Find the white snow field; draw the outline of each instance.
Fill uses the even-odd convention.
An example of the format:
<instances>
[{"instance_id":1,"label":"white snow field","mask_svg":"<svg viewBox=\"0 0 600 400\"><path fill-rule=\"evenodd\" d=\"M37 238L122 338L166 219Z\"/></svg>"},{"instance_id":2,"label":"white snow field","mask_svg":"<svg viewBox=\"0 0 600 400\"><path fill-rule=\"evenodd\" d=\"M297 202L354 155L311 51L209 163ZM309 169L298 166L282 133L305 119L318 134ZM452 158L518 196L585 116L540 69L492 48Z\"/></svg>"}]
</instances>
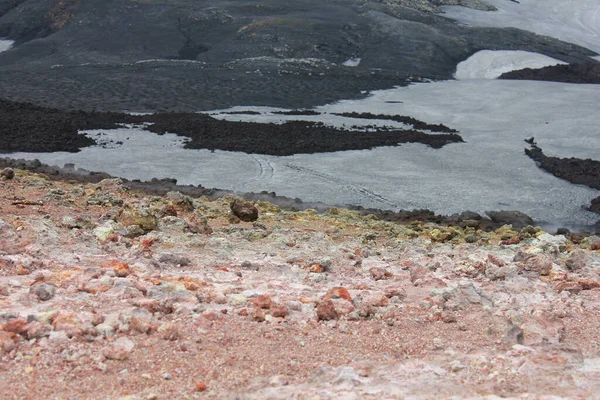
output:
<instances>
[{"instance_id":1,"label":"white snow field","mask_svg":"<svg viewBox=\"0 0 600 400\"><path fill-rule=\"evenodd\" d=\"M404 144L398 147L385 147L367 150L279 157L219 151L182 149L183 139L174 135L160 136L134 129L89 132L92 136L108 138L125 144L86 148L78 153L14 153L13 158L35 158L52 165L75 163L77 167L101 171L128 178L174 177L182 184L197 184L242 192L268 190L281 195L332 204L353 204L393 210L423 208L446 214L470 210L476 211L514 209L525 212L541 223L590 225L598 220L598 216L582 209L599 192L583 186L570 184L537 168L534 162L524 155L525 139L533 136L547 154L569 157L597 157L600 152L600 141L598 137L600 93L597 86L528 81L466 80L418 84L407 87L378 91L364 100L344 101L316 109L325 113L352 111L407 115L432 123L442 123L459 130L466 143L452 144L436 150L420 144ZM283 116L266 113L262 115L220 115L224 118L242 120L281 120ZM340 117L325 114L320 117L325 123L340 123Z\"/></svg>"},{"instance_id":2,"label":"white snow field","mask_svg":"<svg viewBox=\"0 0 600 400\"><path fill-rule=\"evenodd\" d=\"M10 49L12 46L14 42L10 40L1 39L0 37L0 52L2 52Z\"/></svg>"},{"instance_id":3,"label":"white snow field","mask_svg":"<svg viewBox=\"0 0 600 400\"><path fill-rule=\"evenodd\" d=\"M478 52L466 60L458 64L454 78L461 80L468 79L495 79L507 72L528 68L536 69L559 64L567 64L559 60L536 53L521 51L497 51L483 50Z\"/></svg>"},{"instance_id":4,"label":"white snow field","mask_svg":"<svg viewBox=\"0 0 600 400\"><path fill-rule=\"evenodd\" d=\"M499 9L492 12L476 10L459 6L443 6L444 15L466 25L496 27L513 27L552 37L585 47L600 54L600 0L521 0L517 2L506 0L487 0L485 1ZM595 58L600 60L600 56Z\"/></svg>"}]
</instances>

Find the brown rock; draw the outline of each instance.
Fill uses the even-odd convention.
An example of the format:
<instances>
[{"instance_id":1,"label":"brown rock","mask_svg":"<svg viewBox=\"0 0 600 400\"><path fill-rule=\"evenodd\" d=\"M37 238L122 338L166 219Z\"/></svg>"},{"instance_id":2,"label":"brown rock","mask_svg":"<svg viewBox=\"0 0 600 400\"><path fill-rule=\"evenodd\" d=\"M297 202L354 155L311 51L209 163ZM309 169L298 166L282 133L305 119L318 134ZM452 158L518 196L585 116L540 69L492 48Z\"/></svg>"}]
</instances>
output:
<instances>
[{"instance_id":1,"label":"brown rock","mask_svg":"<svg viewBox=\"0 0 600 400\"><path fill-rule=\"evenodd\" d=\"M27 330L27 325L28 325L26 321L22 319L13 319L4 324L3 330L5 331L21 335L25 333Z\"/></svg>"},{"instance_id":2,"label":"brown rock","mask_svg":"<svg viewBox=\"0 0 600 400\"><path fill-rule=\"evenodd\" d=\"M197 382L195 385L195 391L199 392L203 392L207 390L207 385L203 382Z\"/></svg>"},{"instance_id":3,"label":"brown rock","mask_svg":"<svg viewBox=\"0 0 600 400\"><path fill-rule=\"evenodd\" d=\"M335 306L332 300L325 300L318 303L316 310L317 316L317 320L325 320L323 321L333 320L338 318L335 308Z\"/></svg>"},{"instance_id":4,"label":"brown rock","mask_svg":"<svg viewBox=\"0 0 600 400\"><path fill-rule=\"evenodd\" d=\"M213 310L204 310L201 315L205 319L211 321L220 320L218 319L224 318L219 313Z\"/></svg>"},{"instance_id":5,"label":"brown rock","mask_svg":"<svg viewBox=\"0 0 600 400\"><path fill-rule=\"evenodd\" d=\"M116 340L110 345L105 347L101 350L101 354L106 358L112 360L117 360L121 361L129 358L135 347L135 345L132 341L125 337L121 337Z\"/></svg>"},{"instance_id":6,"label":"brown rock","mask_svg":"<svg viewBox=\"0 0 600 400\"><path fill-rule=\"evenodd\" d=\"M87 293L94 294L95 294L108 291L111 287L107 285L99 281L100 280L95 279L84 283L83 284L80 290Z\"/></svg>"},{"instance_id":7,"label":"brown rock","mask_svg":"<svg viewBox=\"0 0 600 400\"><path fill-rule=\"evenodd\" d=\"M600 250L600 241L597 241L590 244L590 249L595 251L596 250Z\"/></svg>"},{"instance_id":8,"label":"brown rock","mask_svg":"<svg viewBox=\"0 0 600 400\"><path fill-rule=\"evenodd\" d=\"M578 282L579 288L580 286L582 290L589 290L597 288L600 288L600 282L595 280L589 279L580 279Z\"/></svg>"},{"instance_id":9,"label":"brown rock","mask_svg":"<svg viewBox=\"0 0 600 400\"><path fill-rule=\"evenodd\" d=\"M324 272L325 268L320 264L317 263L315 264L310 265L309 270L309 272L314 273L320 273Z\"/></svg>"},{"instance_id":10,"label":"brown rock","mask_svg":"<svg viewBox=\"0 0 600 400\"><path fill-rule=\"evenodd\" d=\"M505 265L504 261L501 260L501 259L494 255L490 253L488 255L488 262L496 266L501 267Z\"/></svg>"},{"instance_id":11,"label":"brown rock","mask_svg":"<svg viewBox=\"0 0 600 400\"><path fill-rule=\"evenodd\" d=\"M258 209L250 202L243 201L239 200L234 200L230 205L231 210L234 215L242 221L247 222L252 222L258 220Z\"/></svg>"},{"instance_id":12,"label":"brown rock","mask_svg":"<svg viewBox=\"0 0 600 400\"><path fill-rule=\"evenodd\" d=\"M352 300L351 296L346 288L342 287L334 287L327 292L323 298L323 300L326 300L339 298L344 299L351 302Z\"/></svg>"},{"instance_id":13,"label":"brown rock","mask_svg":"<svg viewBox=\"0 0 600 400\"><path fill-rule=\"evenodd\" d=\"M38 339L43 337L48 336L52 328L49 324L45 324L37 321L33 321L27 325L27 339L31 340L32 339Z\"/></svg>"},{"instance_id":14,"label":"brown rock","mask_svg":"<svg viewBox=\"0 0 600 400\"><path fill-rule=\"evenodd\" d=\"M17 275L26 275L30 274L30 270L22 265L18 265L16 271Z\"/></svg>"},{"instance_id":15,"label":"brown rock","mask_svg":"<svg viewBox=\"0 0 600 400\"><path fill-rule=\"evenodd\" d=\"M139 299L135 299L132 304L138 307L143 308L147 310L152 313L157 312L160 308L160 302L156 299L150 299L143 298Z\"/></svg>"},{"instance_id":16,"label":"brown rock","mask_svg":"<svg viewBox=\"0 0 600 400\"><path fill-rule=\"evenodd\" d=\"M410 279L412 283L414 283L418 280L422 280L426 278L426 277L430 275L430 270L422 266L416 266L410 269Z\"/></svg>"},{"instance_id":17,"label":"brown rock","mask_svg":"<svg viewBox=\"0 0 600 400\"><path fill-rule=\"evenodd\" d=\"M367 305L370 305L374 307L380 307L387 306L389 302L388 298L384 293L380 292L373 292L375 293L370 293L363 296L363 303Z\"/></svg>"},{"instance_id":18,"label":"brown rock","mask_svg":"<svg viewBox=\"0 0 600 400\"><path fill-rule=\"evenodd\" d=\"M260 295L253 299L254 306L259 308L266 309L272 308L271 307L273 303L272 300L269 295Z\"/></svg>"},{"instance_id":19,"label":"brown rock","mask_svg":"<svg viewBox=\"0 0 600 400\"><path fill-rule=\"evenodd\" d=\"M113 261L108 264L103 266L105 268L110 268L114 271L116 276L120 277L124 277L128 276L131 272L129 265L127 263L115 261Z\"/></svg>"},{"instance_id":20,"label":"brown rock","mask_svg":"<svg viewBox=\"0 0 600 400\"><path fill-rule=\"evenodd\" d=\"M396 296L397 297L401 300L405 299L406 297L406 293L404 289L396 286L390 286L386 288L385 289L385 293L386 297L391 298Z\"/></svg>"},{"instance_id":21,"label":"brown rock","mask_svg":"<svg viewBox=\"0 0 600 400\"><path fill-rule=\"evenodd\" d=\"M373 267L369 269L369 272L371 276L375 281L384 280L391 276L391 273L390 273L383 268L379 267Z\"/></svg>"},{"instance_id":22,"label":"brown rock","mask_svg":"<svg viewBox=\"0 0 600 400\"><path fill-rule=\"evenodd\" d=\"M269 312L273 317L282 318L288 315L289 313L289 308L286 306L282 304L277 303L273 303L270 308L270 312Z\"/></svg>"},{"instance_id":23,"label":"brown rock","mask_svg":"<svg viewBox=\"0 0 600 400\"><path fill-rule=\"evenodd\" d=\"M576 282L568 281L559 281L555 286L555 290L558 292L567 291L575 294L580 293L581 289L580 285Z\"/></svg>"},{"instance_id":24,"label":"brown rock","mask_svg":"<svg viewBox=\"0 0 600 400\"><path fill-rule=\"evenodd\" d=\"M156 330L156 327L152 324L147 321L144 320L136 317L131 317L129 324L130 330L136 332L142 333L149 334Z\"/></svg>"},{"instance_id":25,"label":"brown rock","mask_svg":"<svg viewBox=\"0 0 600 400\"><path fill-rule=\"evenodd\" d=\"M178 326L174 323L169 323L171 324L167 324L160 329L160 335L163 340L165 340L174 341L179 339L181 335Z\"/></svg>"},{"instance_id":26,"label":"brown rock","mask_svg":"<svg viewBox=\"0 0 600 400\"><path fill-rule=\"evenodd\" d=\"M522 270L534 272L540 275L548 275L552 268L552 260L548 256L544 255L536 255L530 254L524 257L523 261L519 263L519 268ZM514 259L516 260L519 255L518 252Z\"/></svg>"},{"instance_id":27,"label":"brown rock","mask_svg":"<svg viewBox=\"0 0 600 400\"><path fill-rule=\"evenodd\" d=\"M16 333L0 331L0 354L4 353L8 353L15 349L20 339Z\"/></svg>"},{"instance_id":28,"label":"brown rock","mask_svg":"<svg viewBox=\"0 0 600 400\"><path fill-rule=\"evenodd\" d=\"M338 298L329 300L333 303L335 312L338 317L344 316L349 314L354 311L354 307L352 303L352 302L342 298Z\"/></svg>"},{"instance_id":29,"label":"brown rock","mask_svg":"<svg viewBox=\"0 0 600 400\"><path fill-rule=\"evenodd\" d=\"M255 308L252 313L252 319L257 322L263 322L265 319L266 315L265 311L261 308Z\"/></svg>"},{"instance_id":30,"label":"brown rock","mask_svg":"<svg viewBox=\"0 0 600 400\"><path fill-rule=\"evenodd\" d=\"M586 268L589 264L589 258L585 251L578 249L574 249L569 255L566 261L566 267L570 270L580 270Z\"/></svg>"}]
</instances>

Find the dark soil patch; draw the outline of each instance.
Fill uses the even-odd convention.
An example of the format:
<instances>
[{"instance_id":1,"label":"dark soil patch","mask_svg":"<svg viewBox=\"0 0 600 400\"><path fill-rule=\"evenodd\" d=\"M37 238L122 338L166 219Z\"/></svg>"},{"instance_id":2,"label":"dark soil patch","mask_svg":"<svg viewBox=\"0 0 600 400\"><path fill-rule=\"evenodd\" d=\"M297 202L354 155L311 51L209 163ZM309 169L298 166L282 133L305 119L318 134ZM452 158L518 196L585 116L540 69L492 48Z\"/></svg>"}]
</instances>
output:
<instances>
[{"instance_id":1,"label":"dark soil patch","mask_svg":"<svg viewBox=\"0 0 600 400\"><path fill-rule=\"evenodd\" d=\"M350 113L337 113L336 115L353 118L364 119L368 119L389 120L402 123L413 126L413 128L421 130L427 130L433 132L458 133L458 131L450 128L442 124L429 124L427 123L408 116L394 115L389 115L366 113L348 112Z\"/></svg>"},{"instance_id":2,"label":"dark soil patch","mask_svg":"<svg viewBox=\"0 0 600 400\"><path fill-rule=\"evenodd\" d=\"M498 79L531 80L535 80L550 81L572 83L583 83L600 84L600 63L596 62L587 62L585 63L578 63L563 65L550 66L538 69L525 68L525 69L508 72L501 75Z\"/></svg>"},{"instance_id":3,"label":"dark soil patch","mask_svg":"<svg viewBox=\"0 0 600 400\"><path fill-rule=\"evenodd\" d=\"M422 143L435 148L440 148L447 144L464 141L458 134L432 134L411 130L384 130L377 132L352 132L325 126L319 123L300 121L290 121L283 124L238 122L218 120L206 114L190 113L163 113L148 115L132 115L120 113L65 111L35 106L31 104L0 101L0 133L2 140L0 151L7 153L20 151L31 152L77 151L81 148L96 143L91 139L78 133L79 130L94 129L113 129L118 127L120 123L152 123L147 129L158 134L175 133L192 139L185 146L189 148L233 151L284 156L301 153L313 153L368 149L381 146L395 146L402 143Z\"/></svg>"}]
</instances>

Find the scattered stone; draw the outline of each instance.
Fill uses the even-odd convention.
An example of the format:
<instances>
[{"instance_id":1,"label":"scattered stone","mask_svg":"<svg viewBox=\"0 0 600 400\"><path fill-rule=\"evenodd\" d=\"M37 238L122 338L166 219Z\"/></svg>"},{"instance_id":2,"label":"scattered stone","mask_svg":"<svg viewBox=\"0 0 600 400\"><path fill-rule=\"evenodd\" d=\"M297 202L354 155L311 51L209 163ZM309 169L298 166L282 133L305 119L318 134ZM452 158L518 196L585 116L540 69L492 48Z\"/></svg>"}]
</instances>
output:
<instances>
[{"instance_id":1,"label":"scattered stone","mask_svg":"<svg viewBox=\"0 0 600 400\"><path fill-rule=\"evenodd\" d=\"M534 272L541 276L549 275L552 268L552 261L549 257L545 255L529 254L520 251L516 255L514 261L519 262L519 267L521 270Z\"/></svg>"},{"instance_id":2,"label":"scattered stone","mask_svg":"<svg viewBox=\"0 0 600 400\"><path fill-rule=\"evenodd\" d=\"M565 263L567 268L572 271L576 271L581 270L589 266L589 257L586 252L580 249L574 249L569 255Z\"/></svg>"},{"instance_id":3,"label":"scattered stone","mask_svg":"<svg viewBox=\"0 0 600 400\"><path fill-rule=\"evenodd\" d=\"M389 303L389 298L384 294L386 293L378 292L373 292L375 293L370 293L363 296L362 299L364 304L366 305L370 305L374 307L384 307L388 305Z\"/></svg>"},{"instance_id":4,"label":"scattered stone","mask_svg":"<svg viewBox=\"0 0 600 400\"><path fill-rule=\"evenodd\" d=\"M30 293L34 294L41 301L47 301L53 298L55 294L56 290L55 286L45 283L39 283L34 285L30 289Z\"/></svg>"},{"instance_id":5,"label":"scattered stone","mask_svg":"<svg viewBox=\"0 0 600 400\"><path fill-rule=\"evenodd\" d=\"M510 323L509 323L508 327L504 336L503 341L506 347L511 347L515 344L523 345L524 341L524 334L523 330L519 327Z\"/></svg>"},{"instance_id":6,"label":"scattered stone","mask_svg":"<svg viewBox=\"0 0 600 400\"><path fill-rule=\"evenodd\" d=\"M38 339L49 336L49 335L52 330L52 325L36 321L31 321L27 326L27 337L29 340L34 339Z\"/></svg>"},{"instance_id":7,"label":"scattered stone","mask_svg":"<svg viewBox=\"0 0 600 400\"><path fill-rule=\"evenodd\" d=\"M490 217L493 222L500 224L507 225L511 225L516 229L521 229L528 225L533 225L534 222L532 218L525 214L519 211L486 211L485 213Z\"/></svg>"},{"instance_id":8,"label":"scattered stone","mask_svg":"<svg viewBox=\"0 0 600 400\"><path fill-rule=\"evenodd\" d=\"M164 253L162 254L161 254L158 260L161 263L172 265L183 266L187 266L191 264L191 260L187 257L186 256L182 256L170 253Z\"/></svg>"},{"instance_id":9,"label":"scattered stone","mask_svg":"<svg viewBox=\"0 0 600 400\"><path fill-rule=\"evenodd\" d=\"M317 316L317 320L321 321L321 320L325 321L334 320L338 318L337 313L335 309L335 305L332 300L323 300L317 304L316 310Z\"/></svg>"},{"instance_id":10,"label":"scattered stone","mask_svg":"<svg viewBox=\"0 0 600 400\"><path fill-rule=\"evenodd\" d=\"M0 177L5 180L11 180L15 177L15 173L13 169L6 167L8 168L4 168L0 174Z\"/></svg>"},{"instance_id":11,"label":"scattered stone","mask_svg":"<svg viewBox=\"0 0 600 400\"><path fill-rule=\"evenodd\" d=\"M265 294L266 295L260 295L253 299L252 301L256 307L264 309L269 309L273 303L271 298L270 296Z\"/></svg>"},{"instance_id":12,"label":"scattered stone","mask_svg":"<svg viewBox=\"0 0 600 400\"><path fill-rule=\"evenodd\" d=\"M566 250L566 245L568 241L566 237L561 235L552 235L545 233L537 237L537 239L533 241L533 245L538 248L545 252L556 255Z\"/></svg>"},{"instance_id":13,"label":"scattered stone","mask_svg":"<svg viewBox=\"0 0 600 400\"><path fill-rule=\"evenodd\" d=\"M258 209L250 202L235 199L230 205L230 208L234 216L245 222L252 222L257 220L259 215L258 213Z\"/></svg>"},{"instance_id":14,"label":"scattered stone","mask_svg":"<svg viewBox=\"0 0 600 400\"><path fill-rule=\"evenodd\" d=\"M269 314L277 318L282 318L288 315L289 313L289 308L286 306L282 304L278 303L273 303L270 307L270 309Z\"/></svg>"},{"instance_id":15,"label":"scattered stone","mask_svg":"<svg viewBox=\"0 0 600 400\"><path fill-rule=\"evenodd\" d=\"M320 264L316 263L311 265L310 265L308 270L309 270L310 273L323 273L325 270L324 266Z\"/></svg>"},{"instance_id":16,"label":"scattered stone","mask_svg":"<svg viewBox=\"0 0 600 400\"><path fill-rule=\"evenodd\" d=\"M158 219L155 211L147 207L138 206L133 208L125 210L121 214L121 220L122 224L126 227L133 225L137 225L146 231L151 231L156 229L158 225Z\"/></svg>"},{"instance_id":17,"label":"scattered stone","mask_svg":"<svg viewBox=\"0 0 600 400\"><path fill-rule=\"evenodd\" d=\"M470 234L466 236L465 235L464 241L468 243L476 243L480 238L480 236L476 234Z\"/></svg>"},{"instance_id":18,"label":"scattered stone","mask_svg":"<svg viewBox=\"0 0 600 400\"><path fill-rule=\"evenodd\" d=\"M252 312L252 319L257 322L264 322L266 318L266 312L261 308L254 308Z\"/></svg>"},{"instance_id":19,"label":"scattered stone","mask_svg":"<svg viewBox=\"0 0 600 400\"><path fill-rule=\"evenodd\" d=\"M160 327L158 331L160 335L163 340L175 341L179 339L181 335L178 326L174 323L170 323Z\"/></svg>"},{"instance_id":20,"label":"scattered stone","mask_svg":"<svg viewBox=\"0 0 600 400\"><path fill-rule=\"evenodd\" d=\"M104 347L101 351L101 354L107 359L112 360L116 360L120 361L125 360L131 355L135 347L134 343L126 337L120 337L108 346Z\"/></svg>"},{"instance_id":21,"label":"scattered stone","mask_svg":"<svg viewBox=\"0 0 600 400\"><path fill-rule=\"evenodd\" d=\"M376 281L388 279L391 275L391 273L390 273L383 268L379 267L373 267L369 269L369 272L372 278Z\"/></svg>"},{"instance_id":22,"label":"scattered stone","mask_svg":"<svg viewBox=\"0 0 600 400\"><path fill-rule=\"evenodd\" d=\"M197 382L195 385L195 391L199 392L203 392L207 390L207 385L203 382Z\"/></svg>"},{"instance_id":23,"label":"scattered stone","mask_svg":"<svg viewBox=\"0 0 600 400\"><path fill-rule=\"evenodd\" d=\"M324 294L323 300L335 299L339 298L344 299L350 302L352 302L352 298L350 294L346 288L342 287L336 287L329 289L325 295Z\"/></svg>"},{"instance_id":24,"label":"scattered stone","mask_svg":"<svg viewBox=\"0 0 600 400\"><path fill-rule=\"evenodd\" d=\"M16 271L17 275L28 275L30 274L30 270L24 266L22 265L18 265Z\"/></svg>"}]
</instances>

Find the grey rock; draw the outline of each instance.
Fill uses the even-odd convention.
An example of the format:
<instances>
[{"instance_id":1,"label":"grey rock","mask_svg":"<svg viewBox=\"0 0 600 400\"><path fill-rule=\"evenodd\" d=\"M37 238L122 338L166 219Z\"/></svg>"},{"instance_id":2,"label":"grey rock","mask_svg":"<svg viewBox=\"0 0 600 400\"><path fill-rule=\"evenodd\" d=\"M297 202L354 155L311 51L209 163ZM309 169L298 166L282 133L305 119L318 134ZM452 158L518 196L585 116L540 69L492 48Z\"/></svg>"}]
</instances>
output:
<instances>
[{"instance_id":1,"label":"grey rock","mask_svg":"<svg viewBox=\"0 0 600 400\"><path fill-rule=\"evenodd\" d=\"M486 213L492 220L494 222L501 224L508 224L512 225L516 229L520 229L524 227L529 225L533 225L534 222L532 218L525 214L519 211L486 211Z\"/></svg>"},{"instance_id":2,"label":"grey rock","mask_svg":"<svg viewBox=\"0 0 600 400\"><path fill-rule=\"evenodd\" d=\"M33 285L30 289L30 293L34 294L41 301L47 301L53 298L55 294L56 290L55 286L45 283L38 283L40 284Z\"/></svg>"}]
</instances>

